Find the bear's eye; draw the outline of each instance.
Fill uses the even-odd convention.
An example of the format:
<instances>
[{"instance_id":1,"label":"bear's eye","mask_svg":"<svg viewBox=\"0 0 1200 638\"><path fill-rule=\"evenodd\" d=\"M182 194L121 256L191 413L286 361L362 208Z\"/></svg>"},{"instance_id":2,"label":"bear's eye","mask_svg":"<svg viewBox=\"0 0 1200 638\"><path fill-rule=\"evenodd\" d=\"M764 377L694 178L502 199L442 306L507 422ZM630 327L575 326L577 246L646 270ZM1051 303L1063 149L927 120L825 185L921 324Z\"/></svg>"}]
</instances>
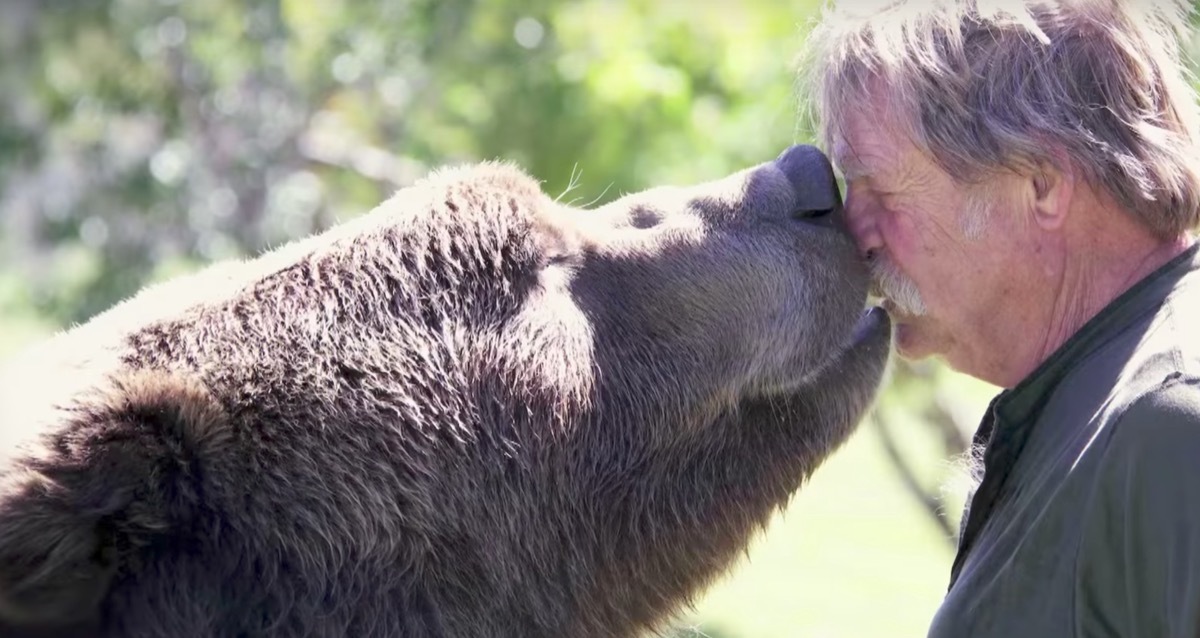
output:
<instances>
[{"instance_id":1,"label":"bear's eye","mask_svg":"<svg viewBox=\"0 0 1200 638\"><path fill-rule=\"evenodd\" d=\"M643 206L637 206L631 212L630 224L636 228L643 229L652 228L660 223L662 219L662 215L657 211Z\"/></svg>"}]
</instances>

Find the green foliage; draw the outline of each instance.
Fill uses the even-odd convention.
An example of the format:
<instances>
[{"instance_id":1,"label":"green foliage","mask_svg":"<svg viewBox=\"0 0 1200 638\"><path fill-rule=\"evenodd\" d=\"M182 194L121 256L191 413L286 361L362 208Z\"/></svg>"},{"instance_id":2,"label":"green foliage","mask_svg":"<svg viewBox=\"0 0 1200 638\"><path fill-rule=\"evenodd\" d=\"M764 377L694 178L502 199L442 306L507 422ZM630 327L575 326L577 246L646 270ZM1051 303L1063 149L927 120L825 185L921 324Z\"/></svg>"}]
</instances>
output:
<instances>
[{"instance_id":1,"label":"green foliage","mask_svg":"<svg viewBox=\"0 0 1200 638\"><path fill-rule=\"evenodd\" d=\"M120 0L43 3L15 0L3 8L10 27L0 33L0 52L6 61L0 83L0 178L5 186L2 254L29 287L35 310L58 324L82 320L146 284L162 262L193 264L256 252L362 212L437 165L494 158L516 161L558 194L581 175L573 200L598 203L653 184L711 178L769 159L806 132L797 130L791 65L811 3L785 9L764 0L732 6L716 2L479 2L475 0L211 0L199 2ZM92 256L82 264L73 253L80 248Z\"/></svg>"},{"instance_id":2,"label":"green foliage","mask_svg":"<svg viewBox=\"0 0 1200 638\"><path fill-rule=\"evenodd\" d=\"M486 159L514 160L544 182L546 191L585 206L650 186L712 179L770 159L792 143L812 140L798 116L793 64L819 0L627 0L204 0L3 0L0 17L0 357L39 334L86 319L150 282L220 259L249 255L361 213L438 165ZM952 546L897 480L871 429L866 428L828 465L750 553L745 567L698 602L696 613L682 620L678 636L920 635L944 588ZM877 417L897 439L894 448L915 467L908 484L927 489L945 480L952 433L978 414L989 392L940 368L903 366ZM941 500L952 521L963 496ZM922 424L953 422L936 435Z\"/></svg>"}]
</instances>

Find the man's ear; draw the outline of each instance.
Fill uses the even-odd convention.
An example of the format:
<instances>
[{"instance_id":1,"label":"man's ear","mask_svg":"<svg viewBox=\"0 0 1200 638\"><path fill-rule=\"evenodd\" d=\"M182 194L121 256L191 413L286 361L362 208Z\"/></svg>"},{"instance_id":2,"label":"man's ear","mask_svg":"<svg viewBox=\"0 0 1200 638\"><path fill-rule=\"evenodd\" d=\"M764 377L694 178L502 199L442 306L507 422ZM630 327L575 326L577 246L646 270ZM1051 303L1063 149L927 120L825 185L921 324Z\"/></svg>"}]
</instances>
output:
<instances>
[{"instance_id":1,"label":"man's ear","mask_svg":"<svg viewBox=\"0 0 1200 638\"><path fill-rule=\"evenodd\" d=\"M1054 153L1054 162L1039 162L1027 177L1033 197L1033 217L1038 226L1049 231L1058 230L1065 222L1075 193L1076 175L1073 165L1068 161L1063 153Z\"/></svg>"}]
</instances>

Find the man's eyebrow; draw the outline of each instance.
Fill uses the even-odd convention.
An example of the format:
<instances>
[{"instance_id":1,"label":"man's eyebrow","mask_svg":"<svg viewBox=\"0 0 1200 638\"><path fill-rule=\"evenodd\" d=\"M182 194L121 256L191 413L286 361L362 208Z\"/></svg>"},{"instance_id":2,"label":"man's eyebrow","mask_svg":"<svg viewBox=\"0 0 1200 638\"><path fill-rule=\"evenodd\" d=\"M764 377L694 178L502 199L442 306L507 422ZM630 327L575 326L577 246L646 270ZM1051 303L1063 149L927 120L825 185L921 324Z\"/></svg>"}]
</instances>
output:
<instances>
[{"instance_id":1,"label":"man's eyebrow","mask_svg":"<svg viewBox=\"0 0 1200 638\"><path fill-rule=\"evenodd\" d=\"M861 163L857 158L850 154L842 155L838 154L833 159L833 164L835 168L843 177L847 181L851 181L861 178L870 176L873 172L870 168Z\"/></svg>"},{"instance_id":2,"label":"man's eyebrow","mask_svg":"<svg viewBox=\"0 0 1200 638\"><path fill-rule=\"evenodd\" d=\"M833 144L829 154L831 162L834 168L847 182L869 176L871 172L868 167L863 164L855 151L845 139L840 139Z\"/></svg>"}]
</instances>

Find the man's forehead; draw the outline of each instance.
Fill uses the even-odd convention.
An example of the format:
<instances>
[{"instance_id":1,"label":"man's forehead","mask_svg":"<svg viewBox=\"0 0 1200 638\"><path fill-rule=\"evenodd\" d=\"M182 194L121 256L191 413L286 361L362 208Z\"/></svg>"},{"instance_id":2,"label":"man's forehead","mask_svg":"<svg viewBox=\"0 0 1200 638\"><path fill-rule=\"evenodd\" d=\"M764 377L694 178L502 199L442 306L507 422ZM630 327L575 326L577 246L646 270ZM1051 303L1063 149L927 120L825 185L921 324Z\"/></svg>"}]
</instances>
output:
<instances>
[{"instance_id":1,"label":"man's forehead","mask_svg":"<svg viewBox=\"0 0 1200 638\"><path fill-rule=\"evenodd\" d=\"M901 131L895 129L893 124L883 121L871 122L861 121L843 129L843 133L832 137L829 154L831 162L846 180L889 174L900 165L912 160L917 149Z\"/></svg>"},{"instance_id":2,"label":"man's forehead","mask_svg":"<svg viewBox=\"0 0 1200 638\"><path fill-rule=\"evenodd\" d=\"M897 162L910 150L911 145L891 110L872 103L855 112L844 114L843 118L835 125L829 153L831 161L837 170L848 180L880 173Z\"/></svg>"}]
</instances>

